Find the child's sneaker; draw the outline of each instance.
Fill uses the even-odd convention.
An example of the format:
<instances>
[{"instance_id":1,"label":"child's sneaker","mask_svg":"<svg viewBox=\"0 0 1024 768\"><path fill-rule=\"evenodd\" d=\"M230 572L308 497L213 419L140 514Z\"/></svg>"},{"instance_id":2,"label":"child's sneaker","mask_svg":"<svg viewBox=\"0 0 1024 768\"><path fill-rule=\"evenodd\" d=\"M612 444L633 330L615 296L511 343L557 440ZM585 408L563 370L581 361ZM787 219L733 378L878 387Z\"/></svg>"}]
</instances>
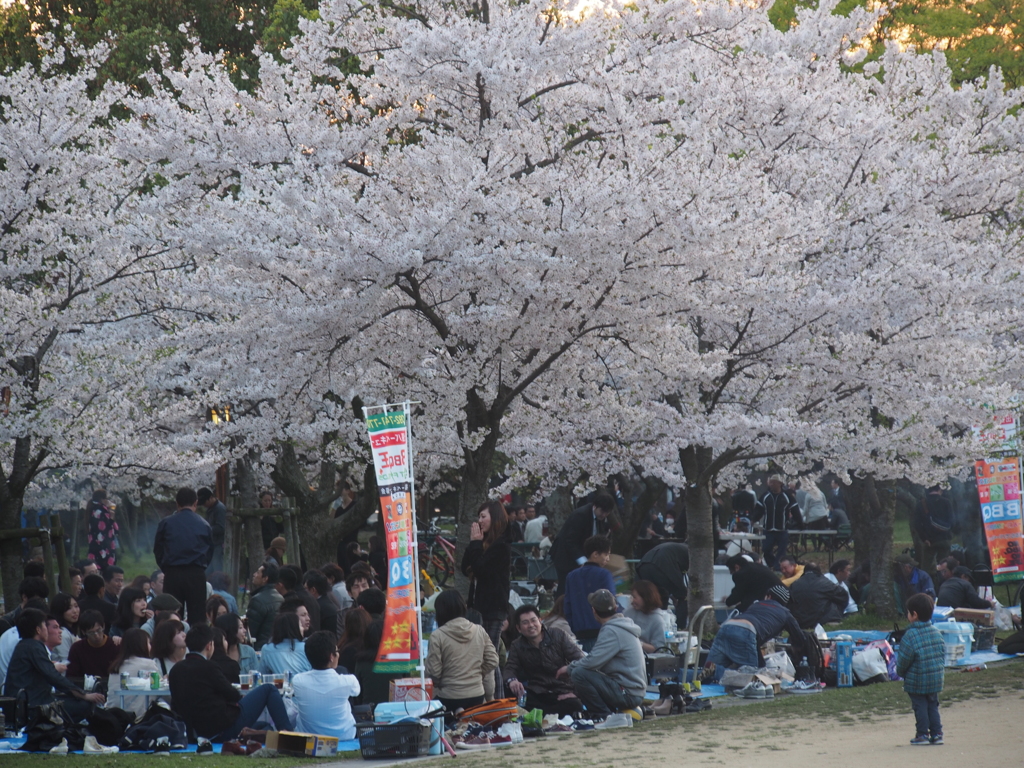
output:
<instances>
[{"instance_id":1,"label":"child's sneaker","mask_svg":"<svg viewBox=\"0 0 1024 768\"><path fill-rule=\"evenodd\" d=\"M941 733L931 736L930 741L930 745L944 745L943 734Z\"/></svg>"},{"instance_id":2,"label":"child's sneaker","mask_svg":"<svg viewBox=\"0 0 1024 768\"><path fill-rule=\"evenodd\" d=\"M932 743L928 735L919 735L910 741L910 745L929 745Z\"/></svg>"}]
</instances>

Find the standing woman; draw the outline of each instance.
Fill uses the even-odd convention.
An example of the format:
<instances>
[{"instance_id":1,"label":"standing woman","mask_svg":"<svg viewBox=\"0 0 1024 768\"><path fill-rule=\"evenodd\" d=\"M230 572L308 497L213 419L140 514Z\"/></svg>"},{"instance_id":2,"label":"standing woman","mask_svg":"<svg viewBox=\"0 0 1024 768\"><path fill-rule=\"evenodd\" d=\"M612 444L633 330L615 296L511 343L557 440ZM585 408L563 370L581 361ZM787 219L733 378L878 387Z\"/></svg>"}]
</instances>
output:
<instances>
[{"instance_id":1,"label":"standing woman","mask_svg":"<svg viewBox=\"0 0 1024 768\"><path fill-rule=\"evenodd\" d=\"M94 491L88 510L89 529L88 536L88 559L95 562L101 571L105 566L116 565L116 560L118 544L118 527L114 515L115 507L108 499L106 490L101 488Z\"/></svg>"},{"instance_id":2,"label":"standing woman","mask_svg":"<svg viewBox=\"0 0 1024 768\"><path fill-rule=\"evenodd\" d=\"M472 578L467 605L479 611L483 618L483 627L497 650L503 623L507 618L510 583L510 548L507 540L508 518L503 505L497 501L491 501L482 505L478 512L478 521L471 525L470 541L462 560L462 573Z\"/></svg>"}]
</instances>

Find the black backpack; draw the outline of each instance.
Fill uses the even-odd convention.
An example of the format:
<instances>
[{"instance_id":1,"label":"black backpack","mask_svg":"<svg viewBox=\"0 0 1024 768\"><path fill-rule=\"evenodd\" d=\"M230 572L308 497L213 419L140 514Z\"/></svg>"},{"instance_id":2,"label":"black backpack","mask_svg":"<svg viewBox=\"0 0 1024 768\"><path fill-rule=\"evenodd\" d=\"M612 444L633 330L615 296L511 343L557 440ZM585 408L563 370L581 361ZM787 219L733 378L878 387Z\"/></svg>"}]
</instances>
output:
<instances>
[{"instance_id":1,"label":"black backpack","mask_svg":"<svg viewBox=\"0 0 1024 768\"><path fill-rule=\"evenodd\" d=\"M86 734L84 728L73 721L58 701L40 706L31 714L26 731L26 740L20 750L34 752L46 752L61 744L62 740L67 739L69 751L82 750Z\"/></svg>"},{"instance_id":2,"label":"black backpack","mask_svg":"<svg viewBox=\"0 0 1024 768\"><path fill-rule=\"evenodd\" d=\"M171 749L185 749L188 743L186 723L171 710L159 703L153 703L138 722L128 728L118 746L123 750L153 751L161 738L165 738Z\"/></svg>"}]
</instances>

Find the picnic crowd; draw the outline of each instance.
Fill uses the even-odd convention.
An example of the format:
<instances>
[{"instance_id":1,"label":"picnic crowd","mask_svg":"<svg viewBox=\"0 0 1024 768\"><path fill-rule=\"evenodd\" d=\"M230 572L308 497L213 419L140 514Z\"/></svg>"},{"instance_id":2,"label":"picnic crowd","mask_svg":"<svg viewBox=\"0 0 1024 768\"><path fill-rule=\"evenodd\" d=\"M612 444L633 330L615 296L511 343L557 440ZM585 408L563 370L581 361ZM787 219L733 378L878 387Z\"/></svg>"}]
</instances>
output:
<instances>
[{"instance_id":1,"label":"picnic crowd","mask_svg":"<svg viewBox=\"0 0 1024 768\"><path fill-rule=\"evenodd\" d=\"M342 562L305 570L284 561L287 542L269 530L265 560L253 573L244 617L223 568L224 507L208 489L181 488L176 497L177 511L159 522L153 547L160 570L127 580L117 561L117 525L104 491L96 492L90 509L90 557L70 570L71 593L50 595L41 562L26 562L18 606L0 619L0 680L5 696L25 699L30 713L57 700L74 720L85 720L98 708L115 706L142 717L148 699L129 681L154 675L167 682L170 708L182 718L201 751L220 741L225 751L245 754L255 748L267 729L304 731L349 740L357 733L351 705L388 701L392 676L374 671L383 632L387 567L356 546L338 547ZM543 616L535 605L509 606L511 544L544 534L532 510L508 510L495 500L481 506L460 566L472 583L467 599L456 590L444 590L432 601L436 620L424 666L438 698L450 714L507 695L517 697L523 709L590 720L597 727L626 726L641 718L648 684L646 659L687 623L688 546L676 540L654 544L638 562L627 605L622 604L607 566L610 554L609 519L617 501L604 493L571 514L548 545L559 583L553 608ZM797 656L804 651L805 629L839 622L857 608L870 586L841 558L825 572L815 563L800 563L787 552L787 526L802 508L776 475L760 500L741 487L736 519L765 523L765 561L746 549L724 557L735 586L725 602L736 611L720 627L699 678L717 682L730 667L762 667L761 645L785 632ZM929 622L934 606L989 607L970 583L971 572L933 544L929 563L898 555L895 565L910 627L900 647L899 669L918 721L914 744L942 744L937 702L943 679L943 642ZM823 500L814 495L805 505L845 512L835 498ZM663 698L652 707L658 715L677 711L677 700ZM108 750L92 740L86 750ZM253 672L270 681L258 685Z\"/></svg>"}]
</instances>

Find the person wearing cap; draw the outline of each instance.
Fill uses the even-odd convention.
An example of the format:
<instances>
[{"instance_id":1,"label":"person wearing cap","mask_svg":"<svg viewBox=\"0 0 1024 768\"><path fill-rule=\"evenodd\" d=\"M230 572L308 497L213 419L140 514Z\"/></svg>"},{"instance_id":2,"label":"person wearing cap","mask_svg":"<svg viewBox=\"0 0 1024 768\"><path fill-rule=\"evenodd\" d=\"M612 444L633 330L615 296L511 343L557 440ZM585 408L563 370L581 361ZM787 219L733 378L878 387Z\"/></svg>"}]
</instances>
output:
<instances>
[{"instance_id":1,"label":"person wearing cap","mask_svg":"<svg viewBox=\"0 0 1024 768\"><path fill-rule=\"evenodd\" d=\"M154 633L156 614L166 611L176 614L180 618L182 614L182 606L179 600L172 595L165 593L156 596L149 602L149 607L155 615L144 622L141 628L144 631L152 638ZM183 621L183 625L187 633L189 625Z\"/></svg>"},{"instance_id":2,"label":"person wearing cap","mask_svg":"<svg viewBox=\"0 0 1024 768\"><path fill-rule=\"evenodd\" d=\"M789 590L780 584L771 587L763 599L752 604L746 611L722 624L709 652L706 668L713 670L715 682L720 681L725 670L731 666L748 666L756 669L765 666L759 650L768 640L775 638L785 629L789 632L790 643L798 655L805 651L804 636L800 626L788 608Z\"/></svg>"},{"instance_id":3,"label":"person wearing cap","mask_svg":"<svg viewBox=\"0 0 1024 768\"><path fill-rule=\"evenodd\" d=\"M895 561L896 566L895 579L902 591L904 603L914 594L923 593L927 594L934 599L936 594L932 580L928 574L918 567L918 563L910 555L903 553L896 556Z\"/></svg>"},{"instance_id":4,"label":"person wearing cap","mask_svg":"<svg viewBox=\"0 0 1024 768\"><path fill-rule=\"evenodd\" d=\"M265 556L265 562L269 562L280 567L284 562L284 558L287 548L287 543L285 538L281 536L277 536L271 540L270 545L266 551Z\"/></svg>"},{"instance_id":5,"label":"person wearing cap","mask_svg":"<svg viewBox=\"0 0 1024 768\"><path fill-rule=\"evenodd\" d=\"M583 702L591 719L611 719L612 713L634 710L640 705L646 692L646 663L640 640L640 627L618 612L618 604L613 594L607 589L601 589L591 594L588 599L595 617L601 627L594 645L589 655L571 662L559 672L559 676L565 671L569 676L577 696ZM626 715L636 720L635 715Z\"/></svg>"},{"instance_id":6,"label":"person wearing cap","mask_svg":"<svg viewBox=\"0 0 1024 768\"><path fill-rule=\"evenodd\" d=\"M195 489L180 488L176 495L177 509L175 513L161 520L157 528L153 550L158 565L165 575L164 591L176 597L186 607L188 620L193 624L205 623L206 583L206 570L212 548L212 532L210 524L196 512L198 498Z\"/></svg>"},{"instance_id":7,"label":"person wearing cap","mask_svg":"<svg viewBox=\"0 0 1024 768\"><path fill-rule=\"evenodd\" d=\"M936 605L957 608L966 608L988 610L992 608L991 602L979 596L971 579L972 575L970 569L964 566L958 566L952 571L952 576L944 581L939 590Z\"/></svg>"}]
</instances>

